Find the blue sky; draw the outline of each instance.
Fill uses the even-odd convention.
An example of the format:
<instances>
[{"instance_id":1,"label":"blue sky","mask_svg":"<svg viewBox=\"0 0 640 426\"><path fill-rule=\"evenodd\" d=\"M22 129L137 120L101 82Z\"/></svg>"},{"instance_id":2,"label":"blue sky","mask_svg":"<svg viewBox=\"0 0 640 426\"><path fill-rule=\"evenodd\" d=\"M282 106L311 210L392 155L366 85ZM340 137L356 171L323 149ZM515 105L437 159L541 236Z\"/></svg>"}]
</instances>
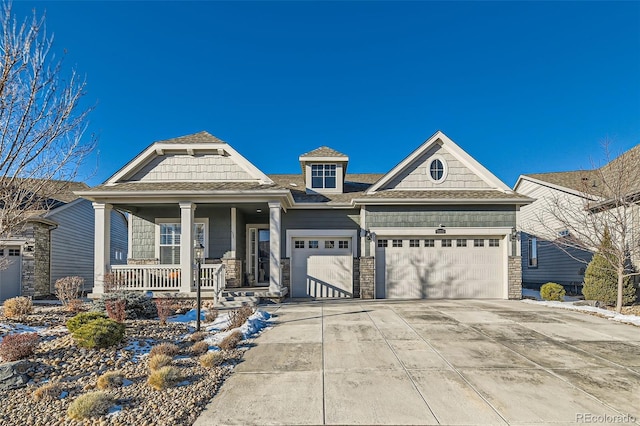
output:
<instances>
[{"instance_id":1,"label":"blue sky","mask_svg":"<svg viewBox=\"0 0 640 426\"><path fill-rule=\"evenodd\" d=\"M600 142L609 137L616 153L640 143L640 2L158 2L48 2L15 1L14 11L25 18L34 7L38 13L46 12L48 31L55 33L55 51L68 51L65 62L87 76L87 102L96 103L89 129L99 135L98 156L86 165L89 185L101 183L152 142L205 130L225 140L266 173L299 173L298 155L325 144L350 156L349 173L387 172L431 135L440 129L511 187L521 173L570 170L588 167L603 156Z\"/></svg>"}]
</instances>

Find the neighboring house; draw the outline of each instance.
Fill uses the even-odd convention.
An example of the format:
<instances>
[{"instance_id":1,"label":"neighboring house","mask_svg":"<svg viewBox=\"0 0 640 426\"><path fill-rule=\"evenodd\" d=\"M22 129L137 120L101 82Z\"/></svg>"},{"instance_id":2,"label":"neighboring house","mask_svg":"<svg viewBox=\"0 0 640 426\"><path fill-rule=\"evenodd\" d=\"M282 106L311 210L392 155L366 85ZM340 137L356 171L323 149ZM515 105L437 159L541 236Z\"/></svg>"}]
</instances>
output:
<instances>
[{"instance_id":1,"label":"neighboring house","mask_svg":"<svg viewBox=\"0 0 640 426\"><path fill-rule=\"evenodd\" d=\"M85 280L85 289L91 289L93 285L93 250L94 218L93 209L90 201L78 197L73 191L88 189L86 184L73 182L64 184L64 190L57 194L51 201L49 210L32 216L20 230L16 230L7 238L0 238L0 258L2 265L0 272L0 301L17 296L46 297L55 293L55 280L68 276L82 276ZM127 219L122 213L113 211L111 217L111 264L126 263L127 251Z\"/></svg>"},{"instance_id":2,"label":"neighboring house","mask_svg":"<svg viewBox=\"0 0 640 426\"><path fill-rule=\"evenodd\" d=\"M571 238L571 233L565 224L554 219L549 213L560 199L568 211L577 213L583 210L585 216L591 214L586 206L606 200L608 191L601 179L617 167L617 162L635 164L640 153L640 144L599 169L591 170L545 173L521 175L515 185L513 190L537 200L531 204L522 207L517 228L523 231L521 236L522 254L523 286L535 289L546 282L554 282L576 289L582 285L587 264L593 256L592 251L568 247L562 244L562 239ZM629 190L628 196L636 196L635 192L640 192L640 180L637 173L630 176L630 185L623 183ZM611 175L609 183L615 182L617 178ZM551 229L555 234L553 238L548 237ZM631 238L637 241L636 237Z\"/></svg>"},{"instance_id":3,"label":"neighboring house","mask_svg":"<svg viewBox=\"0 0 640 426\"><path fill-rule=\"evenodd\" d=\"M299 156L302 174L266 175L228 144L205 132L153 143L103 184L76 193L94 202L96 221L95 295L102 293L105 273L112 271L122 285L136 289L194 294L194 245L204 247L203 288L210 291L222 279L228 288L246 286L261 288L266 296L393 298L521 298L521 261L516 235L516 219L520 207L534 201L513 191L441 132L437 132L386 174L347 174L350 157L325 146ZM113 207L131 213L129 266L113 266L108 258L109 244L102 238L110 227L108 213Z\"/></svg>"}]
</instances>

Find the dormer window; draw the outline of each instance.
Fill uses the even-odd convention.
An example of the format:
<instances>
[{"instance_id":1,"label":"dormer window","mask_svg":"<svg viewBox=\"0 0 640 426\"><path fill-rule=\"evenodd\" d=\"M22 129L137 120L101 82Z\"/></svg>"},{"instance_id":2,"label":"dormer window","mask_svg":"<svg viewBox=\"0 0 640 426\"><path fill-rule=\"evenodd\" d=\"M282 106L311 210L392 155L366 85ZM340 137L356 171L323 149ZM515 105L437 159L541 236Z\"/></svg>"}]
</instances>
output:
<instances>
[{"instance_id":1,"label":"dormer window","mask_svg":"<svg viewBox=\"0 0 640 426\"><path fill-rule=\"evenodd\" d=\"M313 189L332 189L336 188L336 164L311 164L311 183Z\"/></svg>"}]
</instances>

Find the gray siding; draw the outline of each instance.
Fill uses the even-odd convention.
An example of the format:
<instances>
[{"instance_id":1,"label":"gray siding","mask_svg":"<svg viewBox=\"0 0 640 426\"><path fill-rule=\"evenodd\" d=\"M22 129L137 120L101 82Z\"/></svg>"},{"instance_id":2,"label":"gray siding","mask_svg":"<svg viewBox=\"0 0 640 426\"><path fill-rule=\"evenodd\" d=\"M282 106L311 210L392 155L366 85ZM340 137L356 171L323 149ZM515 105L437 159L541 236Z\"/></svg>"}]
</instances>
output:
<instances>
[{"instance_id":1,"label":"gray siding","mask_svg":"<svg viewBox=\"0 0 640 426\"><path fill-rule=\"evenodd\" d=\"M130 257L136 259L150 259L156 257L155 250L155 226L154 222L133 215L131 216L132 236L132 241Z\"/></svg>"},{"instance_id":2,"label":"gray siding","mask_svg":"<svg viewBox=\"0 0 640 426\"><path fill-rule=\"evenodd\" d=\"M248 174L245 169L235 163L232 158L225 156L206 154L189 155L185 154L168 154L155 158L146 165L129 180L135 181L162 181L166 182L175 181L220 181L224 182L240 180L251 180L255 178Z\"/></svg>"},{"instance_id":3,"label":"gray siding","mask_svg":"<svg viewBox=\"0 0 640 426\"><path fill-rule=\"evenodd\" d=\"M529 234L521 233L521 242L523 286L533 288L548 282L553 282L564 285L582 284L584 277L584 272L588 262L592 256L590 252L573 249L568 249L570 255L549 241L538 239L537 247L538 263L537 267L528 267L529 251ZM576 260L576 258L584 260L582 261Z\"/></svg>"},{"instance_id":4,"label":"gray siding","mask_svg":"<svg viewBox=\"0 0 640 426\"><path fill-rule=\"evenodd\" d=\"M138 210L132 221L132 258L140 259L155 258L156 218L173 219L180 223L180 208L176 207L145 207ZM208 243L208 258L222 258L230 250L231 238L231 220L230 209L226 207L221 208L211 207L200 205L195 209L195 219L204 218L209 218Z\"/></svg>"},{"instance_id":5,"label":"gray siding","mask_svg":"<svg viewBox=\"0 0 640 426\"><path fill-rule=\"evenodd\" d=\"M447 227L516 227L516 206L367 206L366 222L367 228L376 227L438 227L441 223Z\"/></svg>"},{"instance_id":6,"label":"gray siding","mask_svg":"<svg viewBox=\"0 0 640 426\"><path fill-rule=\"evenodd\" d=\"M357 209L333 210L307 210L291 209L286 212L282 212L281 252L283 257L286 255L286 231L296 229L320 229L329 230L333 229L348 230L360 230L360 211ZM359 243L359 238L357 238L355 243Z\"/></svg>"},{"instance_id":7,"label":"gray siding","mask_svg":"<svg viewBox=\"0 0 640 426\"><path fill-rule=\"evenodd\" d=\"M90 289L93 285L94 240L93 236L95 231L94 226L95 221L94 210L90 201L86 200L79 200L68 206L57 211L53 211L46 217L56 222L59 226L51 232L51 290L55 291L54 285L56 280L68 276L82 276L85 280L85 287ZM127 222L119 212L111 211L111 264L125 263L127 260L115 261L115 249L122 250L124 260L127 255Z\"/></svg>"}]
</instances>

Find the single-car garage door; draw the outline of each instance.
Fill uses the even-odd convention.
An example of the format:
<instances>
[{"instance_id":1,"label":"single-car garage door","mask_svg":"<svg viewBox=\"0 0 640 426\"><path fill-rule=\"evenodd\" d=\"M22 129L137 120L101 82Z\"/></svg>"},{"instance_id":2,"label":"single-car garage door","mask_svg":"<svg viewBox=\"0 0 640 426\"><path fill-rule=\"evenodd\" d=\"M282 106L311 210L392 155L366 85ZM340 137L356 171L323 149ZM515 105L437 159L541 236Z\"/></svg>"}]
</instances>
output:
<instances>
[{"instance_id":1,"label":"single-car garage door","mask_svg":"<svg viewBox=\"0 0 640 426\"><path fill-rule=\"evenodd\" d=\"M293 238L293 244L291 268L292 297L336 298L341 297L352 297L353 292L352 277L353 255L351 238L342 237L338 238L324 238L312 237L310 238Z\"/></svg>"},{"instance_id":2,"label":"single-car garage door","mask_svg":"<svg viewBox=\"0 0 640 426\"><path fill-rule=\"evenodd\" d=\"M506 255L503 238L475 236L473 237L441 238L422 237L378 239L376 253L376 298L392 298L412 299L435 298L505 298L504 262Z\"/></svg>"}]
</instances>

